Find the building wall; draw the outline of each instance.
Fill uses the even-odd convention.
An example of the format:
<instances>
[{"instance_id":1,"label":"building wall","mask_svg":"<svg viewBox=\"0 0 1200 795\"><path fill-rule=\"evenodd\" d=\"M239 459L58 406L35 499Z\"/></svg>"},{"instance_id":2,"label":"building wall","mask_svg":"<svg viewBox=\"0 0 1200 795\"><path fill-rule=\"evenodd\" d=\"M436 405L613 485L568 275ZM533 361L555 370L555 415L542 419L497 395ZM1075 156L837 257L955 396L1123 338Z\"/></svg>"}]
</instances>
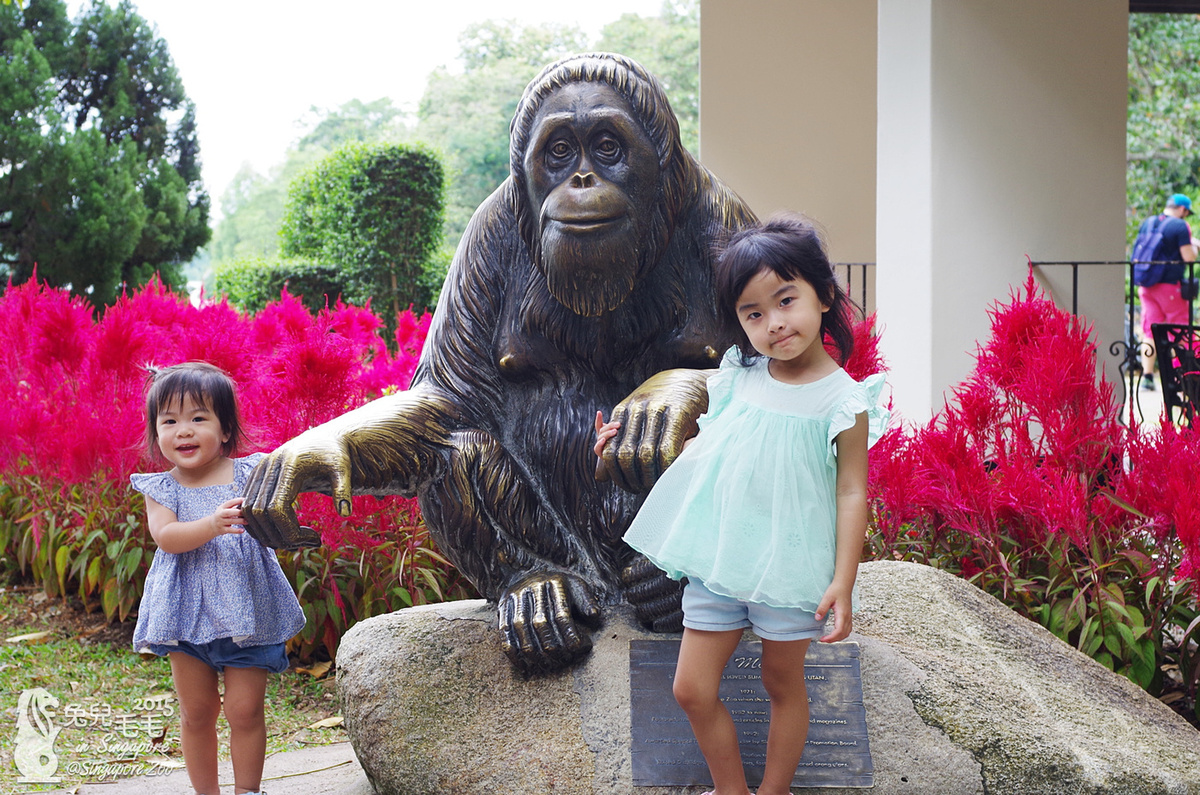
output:
<instances>
[{"instance_id":1,"label":"building wall","mask_svg":"<svg viewBox=\"0 0 1200 795\"><path fill-rule=\"evenodd\" d=\"M1036 261L1124 259L1127 5L1123 0L1072 1L1068 0L934 0L932 7L932 85L933 219L933 364L930 401L936 406L943 386L959 382L972 366L973 340L985 339L989 326L987 307L1026 279L1028 257ZM1122 339L1123 271L1116 266L1085 271L1079 309L1095 323L1105 356L1109 342ZM1070 307L1069 268L1043 268L1059 305Z\"/></svg>"},{"instance_id":2,"label":"building wall","mask_svg":"<svg viewBox=\"0 0 1200 795\"><path fill-rule=\"evenodd\" d=\"M1127 4L1122 0L809 0L703 0L701 12L701 159L762 213L784 206L806 211L827 225L834 260L876 260L875 293L897 409L910 420L924 420L970 371L977 342L989 334L988 307L1025 281L1027 255L1037 261L1123 259ZM1080 309L1095 325L1102 354L1122 336L1123 280L1119 268L1085 271ZM1062 268L1045 280L1061 305L1069 306L1069 269Z\"/></svg>"},{"instance_id":3,"label":"building wall","mask_svg":"<svg viewBox=\"0 0 1200 795\"><path fill-rule=\"evenodd\" d=\"M876 0L703 0L701 10L701 160L745 199L761 218L783 209L804 212L825 227L832 259L843 262L874 262L875 253Z\"/></svg>"}]
</instances>

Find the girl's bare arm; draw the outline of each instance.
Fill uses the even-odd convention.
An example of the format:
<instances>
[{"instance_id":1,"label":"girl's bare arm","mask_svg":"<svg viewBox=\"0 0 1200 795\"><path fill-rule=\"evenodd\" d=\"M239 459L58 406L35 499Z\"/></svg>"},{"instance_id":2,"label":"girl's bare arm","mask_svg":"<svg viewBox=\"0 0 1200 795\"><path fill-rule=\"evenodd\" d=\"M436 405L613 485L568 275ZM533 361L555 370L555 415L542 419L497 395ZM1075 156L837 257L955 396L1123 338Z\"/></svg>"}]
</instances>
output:
<instances>
[{"instance_id":1,"label":"girl's bare arm","mask_svg":"<svg viewBox=\"0 0 1200 795\"><path fill-rule=\"evenodd\" d=\"M219 535L243 533L241 507L243 497L234 498L220 506L214 514L200 519L186 522L179 521L175 513L146 495L147 520L150 532L158 547L166 552L178 554L196 549Z\"/></svg>"},{"instance_id":2,"label":"girl's bare arm","mask_svg":"<svg viewBox=\"0 0 1200 795\"><path fill-rule=\"evenodd\" d=\"M846 638L852 629L852 611L851 596L865 539L867 522L867 459L868 423L866 413L858 414L854 426L843 431L836 437L837 461L836 500L836 548L834 577L817 610L817 618L822 618L831 607L835 612L835 623L833 632L821 638L822 642L834 642Z\"/></svg>"}]
</instances>

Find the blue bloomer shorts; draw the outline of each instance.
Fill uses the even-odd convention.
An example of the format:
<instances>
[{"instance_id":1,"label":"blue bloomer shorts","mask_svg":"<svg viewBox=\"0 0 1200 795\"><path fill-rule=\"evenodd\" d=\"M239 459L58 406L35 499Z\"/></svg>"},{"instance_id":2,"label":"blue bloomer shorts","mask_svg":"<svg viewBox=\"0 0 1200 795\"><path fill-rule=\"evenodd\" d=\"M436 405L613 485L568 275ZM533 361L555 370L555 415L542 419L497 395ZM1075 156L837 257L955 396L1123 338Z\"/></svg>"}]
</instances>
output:
<instances>
[{"instance_id":1,"label":"blue bloomer shorts","mask_svg":"<svg viewBox=\"0 0 1200 795\"><path fill-rule=\"evenodd\" d=\"M814 614L801 608L784 608L744 601L712 592L695 579L689 579L684 591L682 602L684 627L704 631L727 631L751 627L760 638L775 641L789 641L819 638L824 634L824 621L818 621Z\"/></svg>"},{"instance_id":2,"label":"blue bloomer shorts","mask_svg":"<svg viewBox=\"0 0 1200 795\"><path fill-rule=\"evenodd\" d=\"M159 656L166 656L173 652L182 652L198 659L220 673L227 667L242 668L262 668L272 673L279 673L288 669L289 665L285 644L239 646L230 638L220 638L205 644L194 644L181 640L177 645L149 644L150 651Z\"/></svg>"}]
</instances>

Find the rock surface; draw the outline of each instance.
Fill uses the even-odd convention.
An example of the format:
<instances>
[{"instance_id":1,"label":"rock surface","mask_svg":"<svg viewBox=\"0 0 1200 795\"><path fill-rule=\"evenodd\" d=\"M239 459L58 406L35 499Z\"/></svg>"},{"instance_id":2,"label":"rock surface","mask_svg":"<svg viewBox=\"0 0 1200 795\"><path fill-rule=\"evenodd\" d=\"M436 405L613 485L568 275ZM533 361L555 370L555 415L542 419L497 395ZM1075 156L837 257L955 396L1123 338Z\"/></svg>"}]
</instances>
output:
<instances>
[{"instance_id":1,"label":"rock surface","mask_svg":"<svg viewBox=\"0 0 1200 795\"><path fill-rule=\"evenodd\" d=\"M972 586L950 575L915 564L876 562L860 567L855 640L860 644L864 698L875 773L875 792L952 795L959 793L1200 793L1200 733L1126 679L1116 676ZM671 795L699 792L701 788L633 787L631 781L628 647L630 639L656 637L637 628L628 613L611 608L588 659L573 669L534 681L517 678L499 649L493 609L478 600L405 610L359 623L343 638L338 655L338 687L347 727L362 766L380 795L482 795L486 793L563 793L567 795ZM862 790L822 789L830 795Z\"/></svg>"}]
</instances>

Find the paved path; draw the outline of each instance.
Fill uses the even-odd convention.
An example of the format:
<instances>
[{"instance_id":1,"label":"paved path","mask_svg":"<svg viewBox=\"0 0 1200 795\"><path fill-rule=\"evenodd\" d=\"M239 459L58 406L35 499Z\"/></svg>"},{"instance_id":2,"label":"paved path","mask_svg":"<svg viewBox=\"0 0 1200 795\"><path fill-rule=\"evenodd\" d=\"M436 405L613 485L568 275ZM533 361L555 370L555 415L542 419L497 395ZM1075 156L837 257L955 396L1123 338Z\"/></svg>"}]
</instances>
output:
<instances>
[{"instance_id":1,"label":"paved path","mask_svg":"<svg viewBox=\"0 0 1200 795\"><path fill-rule=\"evenodd\" d=\"M262 787L268 795L374 795L374 791L359 764L350 743L346 742L317 746L275 754L266 759ZM54 791L57 795L176 795L192 791L185 771L181 769L164 776L144 776L107 783L85 784L79 787ZM233 777L230 762L220 763L220 781L225 795L233 793Z\"/></svg>"}]
</instances>

